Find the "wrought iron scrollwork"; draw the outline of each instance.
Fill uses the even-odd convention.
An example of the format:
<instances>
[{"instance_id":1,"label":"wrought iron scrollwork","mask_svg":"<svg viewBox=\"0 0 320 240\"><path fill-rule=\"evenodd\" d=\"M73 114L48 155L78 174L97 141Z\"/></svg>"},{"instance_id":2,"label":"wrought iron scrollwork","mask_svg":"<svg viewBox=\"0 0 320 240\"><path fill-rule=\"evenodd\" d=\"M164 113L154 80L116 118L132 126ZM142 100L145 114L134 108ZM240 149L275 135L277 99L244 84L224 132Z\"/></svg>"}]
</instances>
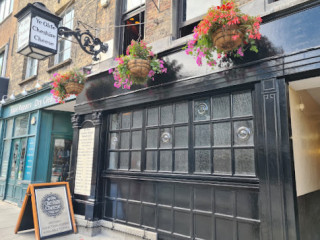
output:
<instances>
[{"instance_id":1,"label":"wrought iron scrollwork","mask_svg":"<svg viewBox=\"0 0 320 240\"><path fill-rule=\"evenodd\" d=\"M81 33L80 29L76 27L75 31L72 30L66 27L59 27L58 30L58 34L61 36L65 37L74 36L77 41L79 44L82 50L91 55L93 55L93 57L92 57L94 61L98 61L100 59L96 56L101 52L106 53L108 50L108 44L103 43L100 39L95 37L91 34L89 30L85 30L87 31Z\"/></svg>"}]
</instances>

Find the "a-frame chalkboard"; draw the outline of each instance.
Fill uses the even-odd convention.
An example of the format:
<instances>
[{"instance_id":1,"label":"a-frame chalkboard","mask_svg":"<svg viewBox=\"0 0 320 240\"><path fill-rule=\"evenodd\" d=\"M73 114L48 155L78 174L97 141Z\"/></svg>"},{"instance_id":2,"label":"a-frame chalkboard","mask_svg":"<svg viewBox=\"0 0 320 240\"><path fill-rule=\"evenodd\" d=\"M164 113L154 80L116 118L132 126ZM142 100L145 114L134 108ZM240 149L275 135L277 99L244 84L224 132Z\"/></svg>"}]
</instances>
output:
<instances>
[{"instance_id":1,"label":"a-frame chalkboard","mask_svg":"<svg viewBox=\"0 0 320 240\"><path fill-rule=\"evenodd\" d=\"M71 233L77 231L74 216L69 186L68 182L60 182L56 183L51 183L29 184L26 194L19 216L15 230L15 233L35 228L35 234L36 240L40 240Z\"/></svg>"}]
</instances>

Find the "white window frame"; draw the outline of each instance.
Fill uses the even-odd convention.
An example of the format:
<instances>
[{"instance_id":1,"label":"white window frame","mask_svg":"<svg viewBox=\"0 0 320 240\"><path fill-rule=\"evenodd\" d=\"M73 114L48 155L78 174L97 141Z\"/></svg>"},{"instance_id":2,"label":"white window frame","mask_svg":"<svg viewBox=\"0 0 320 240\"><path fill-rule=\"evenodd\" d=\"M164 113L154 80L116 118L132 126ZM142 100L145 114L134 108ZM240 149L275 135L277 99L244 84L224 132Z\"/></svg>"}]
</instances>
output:
<instances>
[{"instance_id":1,"label":"white window frame","mask_svg":"<svg viewBox=\"0 0 320 240\"><path fill-rule=\"evenodd\" d=\"M9 16L12 12L13 8L13 4L14 0L0 0L0 23L6 19L8 15Z\"/></svg>"},{"instance_id":2,"label":"white window frame","mask_svg":"<svg viewBox=\"0 0 320 240\"><path fill-rule=\"evenodd\" d=\"M54 65L58 64L70 58L71 58L71 52L72 46L71 39L72 41L72 36L71 36L67 38L59 38L58 40L57 53L54 57ZM74 11L74 10L72 7L67 10L60 16L62 19L59 25L59 27L63 27L62 26L70 28L72 31L73 27ZM71 18L69 19L66 18L68 17L71 12ZM67 47L66 49L66 44L71 44Z\"/></svg>"},{"instance_id":3,"label":"white window frame","mask_svg":"<svg viewBox=\"0 0 320 240\"><path fill-rule=\"evenodd\" d=\"M0 77L5 77L6 73L7 61L8 52L9 44L8 42L4 47L0 48L0 55L2 55L2 60L0 64L1 64L0 69Z\"/></svg>"},{"instance_id":4,"label":"white window frame","mask_svg":"<svg viewBox=\"0 0 320 240\"><path fill-rule=\"evenodd\" d=\"M38 61L39 60L29 57L27 57L27 62L26 69L25 78L29 78L33 76L36 76L37 75Z\"/></svg>"}]
</instances>

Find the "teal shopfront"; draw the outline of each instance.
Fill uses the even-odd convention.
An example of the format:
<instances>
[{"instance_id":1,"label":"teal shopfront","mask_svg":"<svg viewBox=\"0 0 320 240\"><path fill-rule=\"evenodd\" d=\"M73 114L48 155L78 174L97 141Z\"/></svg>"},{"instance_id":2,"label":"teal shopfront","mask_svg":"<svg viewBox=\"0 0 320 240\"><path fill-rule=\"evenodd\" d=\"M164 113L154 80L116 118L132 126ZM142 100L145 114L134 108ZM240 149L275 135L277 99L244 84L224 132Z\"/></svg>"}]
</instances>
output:
<instances>
[{"instance_id":1,"label":"teal shopfront","mask_svg":"<svg viewBox=\"0 0 320 240\"><path fill-rule=\"evenodd\" d=\"M42 182L49 182L66 181L69 170L69 162L72 150L72 133L71 116L73 109L74 99L70 99L65 106L57 105L48 90L4 104L0 109L0 194L0 199L16 203L21 206L27 188L29 183Z\"/></svg>"}]
</instances>

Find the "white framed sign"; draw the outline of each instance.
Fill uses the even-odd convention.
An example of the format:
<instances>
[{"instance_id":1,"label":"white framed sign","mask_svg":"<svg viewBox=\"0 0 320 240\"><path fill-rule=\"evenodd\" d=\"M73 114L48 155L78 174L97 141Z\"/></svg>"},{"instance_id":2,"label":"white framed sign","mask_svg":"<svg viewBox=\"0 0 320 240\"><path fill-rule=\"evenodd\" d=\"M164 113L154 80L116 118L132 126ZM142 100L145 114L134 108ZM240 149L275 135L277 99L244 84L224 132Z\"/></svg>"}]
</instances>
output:
<instances>
[{"instance_id":1,"label":"white framed sign","mask_svg":"<svg viewBox=\"0 0 320 240\"><path fill-rule=\"evenodd\" d=\"M77 161L75 181L75 186L74 193L82 195L90 196L91 186L93 162L94 148L94 144L95 128L83 128L85 129L80 129L79 134L78 150Z\"/></svg>"},{"instance_id":2,"label":"white framed sign","mask_svg":"<svg viewBox=\"0 0 320 240\"><path fill-rule=\"evenodd\" d=\"M50 21L45 19L38 16L32 17L30 33L31 34L30 38L30 42L37 44L41 46L55 50L57 50L57 43L58 29L53 22Z\"/></svg>"},{"instance_id":3,"label":"white framed sign","mask_svg":"<svg viewBox=\"0 0 320 240\"><path fill-rule=\"evenodd\" d=\"M18 51L21 49L25 47L29 44L30 28L31 15L26 16L20 23L19 21L18 30Z\"/></svg>"}]
</instances>

